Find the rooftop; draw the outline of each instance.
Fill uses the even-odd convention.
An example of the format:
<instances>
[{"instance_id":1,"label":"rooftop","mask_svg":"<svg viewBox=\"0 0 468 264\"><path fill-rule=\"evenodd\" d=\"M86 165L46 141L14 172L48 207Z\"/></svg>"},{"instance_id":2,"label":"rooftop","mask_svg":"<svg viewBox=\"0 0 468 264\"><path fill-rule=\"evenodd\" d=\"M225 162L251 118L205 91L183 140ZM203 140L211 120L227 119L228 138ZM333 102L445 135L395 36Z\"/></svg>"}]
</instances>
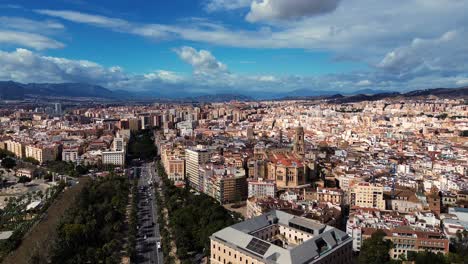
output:
<instances>
[{"instance_id":1,"label":"rooftop","mask_svg":"<svg viewBox=\"0 0 468 264\"><path fill-rule=\"evenodd\" d=\"M352 239L344 232L332 227L321 224L313 220L296 216L280 211L275 210L270 212L223 229L213 234L211 238L212 239L230 246L262 260L264 263L282 263L286 264L293 263L303 263L316 260L325 255L332 249L344 245ZM285 248L261 239L252 235L256 231L274 225L280 225L301 230L312 235L311 238L298 245Z\"/></svg>"}]
</instances>

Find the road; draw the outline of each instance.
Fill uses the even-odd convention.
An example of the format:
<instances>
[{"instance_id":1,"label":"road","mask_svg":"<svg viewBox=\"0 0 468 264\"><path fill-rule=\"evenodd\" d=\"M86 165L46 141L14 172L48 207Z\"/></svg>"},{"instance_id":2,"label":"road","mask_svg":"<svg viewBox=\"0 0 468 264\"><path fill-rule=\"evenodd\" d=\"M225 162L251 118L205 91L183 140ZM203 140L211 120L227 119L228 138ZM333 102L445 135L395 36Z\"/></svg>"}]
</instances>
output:
<instances>
[{"instance_id":1,"label":"road","mask_svg":"<svg viewBox=\"0 0 468 264\"><path fill-rule=\"evenodd\" d=\"M163 264L163 255L162 250L157 247L158 243L160 243L160 235L159 226L157 222L157 206L154 200L154 188L152 182L159 181L158 177L154 171L154 163L146 163L141 168L141 173L138 182L138 223L137 248L137 263L148 264Z\"/></svg>"}]
</instances>

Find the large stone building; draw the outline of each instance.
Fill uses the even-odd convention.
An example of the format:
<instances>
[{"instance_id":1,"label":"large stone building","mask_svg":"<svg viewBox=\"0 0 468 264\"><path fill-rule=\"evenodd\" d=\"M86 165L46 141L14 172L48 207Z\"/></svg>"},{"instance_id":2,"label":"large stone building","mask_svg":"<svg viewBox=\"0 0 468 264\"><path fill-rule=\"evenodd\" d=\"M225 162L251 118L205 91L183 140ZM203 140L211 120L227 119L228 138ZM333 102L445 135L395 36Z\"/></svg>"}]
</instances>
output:
<instances>
[{"instance_id":1,"label":"large stone building","mask_svg":"<svg viewBox=\"0 0 468 264\"><path fill-rule=\"evenodd\" d=\"M237 263L247 264L270 263L292 264L301 263L352 263L352 239L344 232L335 228L321 224L313 220L295 216L281 211L273 211L268 213L225 228L211 235L211 251L210 262L214 264Z\"/></svg>"},{"instance_id":2,"label":"large stone building","mask_svg":"<svg viewBox=\"0 0 468 264\"><path fill-rule=\"evenodd\" d=\"M308 180L310 173L310 168L303 161L303 160L294 154L287 151L273 151L268 154L267 175L267 179L275 180L276 184L279 189L300 188L308 184Z\"/></svg>"}]
</instances>

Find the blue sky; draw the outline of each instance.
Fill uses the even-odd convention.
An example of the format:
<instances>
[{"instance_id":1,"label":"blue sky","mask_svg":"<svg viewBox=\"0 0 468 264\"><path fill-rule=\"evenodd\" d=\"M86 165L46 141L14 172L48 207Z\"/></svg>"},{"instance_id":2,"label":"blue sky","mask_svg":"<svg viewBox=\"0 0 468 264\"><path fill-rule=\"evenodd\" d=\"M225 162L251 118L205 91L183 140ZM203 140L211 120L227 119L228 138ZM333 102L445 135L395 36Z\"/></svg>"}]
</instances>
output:
<instances>
[{"instance_id":1,"label":"blue sky","mask_svg":"<svg viewBox=\"0 0 468 264\"><path fill-rule=\"evenodd\" d=\"M299 89L347 92L363 89L394 90L400 91L438 87L455 87L468 85L468 31L468 0L405 0L385 1L363 0L211 0L133 1L112 0L91 1L79 0L0 0L0 80L12 80L22 82L84 82L102 85L108 88L161 93L201 93L240 92L248 94L285 93Z\"/></svg>"}]
</instances>

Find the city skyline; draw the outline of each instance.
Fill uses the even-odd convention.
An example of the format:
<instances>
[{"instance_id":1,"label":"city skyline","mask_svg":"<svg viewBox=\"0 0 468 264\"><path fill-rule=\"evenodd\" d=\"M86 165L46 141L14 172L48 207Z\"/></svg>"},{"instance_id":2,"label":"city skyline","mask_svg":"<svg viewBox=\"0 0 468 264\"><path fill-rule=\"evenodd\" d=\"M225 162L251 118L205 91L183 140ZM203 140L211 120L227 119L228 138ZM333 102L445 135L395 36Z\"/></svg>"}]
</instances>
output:
<instances>
[{"instance_id":1,"label":"city skyline","mask_svg":"<svg viewBox=\"0 0 468 264\"><path fill-rule=\"evenodd\" d=\"M440 87L459 87L468 85L466 54L466 30L468 1L403 1L384 3L371 1L239 0L232 1L214 0L141 3L127 1L92 3L74 0L57 2L51 1L25 1L0 1L0 80L11 80L21 82L75 82L95 84L114 90L119 89L135 92L186 94L242 93L250 96L268 93L283 94L297 90L350 92L366 89L389 91L402 91Z\"/></svg>"}]
</instances>

